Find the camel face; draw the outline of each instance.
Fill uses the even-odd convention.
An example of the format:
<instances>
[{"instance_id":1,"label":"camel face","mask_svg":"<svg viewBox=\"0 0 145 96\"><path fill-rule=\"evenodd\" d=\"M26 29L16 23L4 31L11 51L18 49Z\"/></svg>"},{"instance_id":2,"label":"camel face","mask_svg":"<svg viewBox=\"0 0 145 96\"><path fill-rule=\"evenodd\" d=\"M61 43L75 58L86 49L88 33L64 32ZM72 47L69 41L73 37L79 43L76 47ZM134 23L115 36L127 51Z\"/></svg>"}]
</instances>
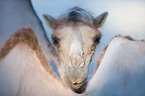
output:
<instances>
[{"instance_id":1,"label":"camel face","mask_svg":"<svg viewBox=\"0 0 145 96\"><path fill-rule=\"evenodd\" d=\"M93 55L95 50L95 46L99 43L99 40L101 36L101 33L92 28L88 26L85 26L81 25L76 27L68 26L63 28L52 34L52 39L55 39L59 41L54 41L54 43L57 47L59 51L59 54L61 62L61 76L65 83L66 84L70 87L75 88L73 89L78 88L84 86L86 86L87 81L85 81L87 78L88 70L88 66L92 59L93 59ZM94 41L94 38L98 38L98 40ZM55 43L59 43L60 44L55 44ZM59 33L59 37L58 35ZM84 84L86 85L83 85Z\"/></svg>"},{"instance_id":2,"label":"camel face","mask_svg":"<svg viewBox=\"0 0 145 96\"><path fill-rule=\"evenodd\" d=\"M93 58L93 56L95 49L96 45L98 45L101 38L101 32L96 28L100 27L105 20L107 16L108 13L107 12L103 13L96 18L93 18L89 13L82 9L77 7L76 7L69 9L66 14L61 15L59 19L55 19L52 17L48 15L43 15L44 19L48 26L54 30L52 34L52 39L54 44L57 48L59 52L59 55L61 63L61 77L65 85L66 85L71 88L74 92L79 93L83 93L85 90L87 85L88 67L90 63Z\"/></svg>"}]
</instances>

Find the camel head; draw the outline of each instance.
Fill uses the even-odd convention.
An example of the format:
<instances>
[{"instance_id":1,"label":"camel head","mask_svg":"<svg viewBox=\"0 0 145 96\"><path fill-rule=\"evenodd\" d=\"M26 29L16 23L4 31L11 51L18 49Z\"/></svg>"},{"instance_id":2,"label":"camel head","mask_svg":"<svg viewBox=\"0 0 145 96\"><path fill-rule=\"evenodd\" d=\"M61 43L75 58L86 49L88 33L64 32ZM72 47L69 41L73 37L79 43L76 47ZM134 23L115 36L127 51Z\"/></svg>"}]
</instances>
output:
<instances>
[{"instance_id":1,"label":"camel head","mask_svg":"<svg viewBox=\"0 0 145 96\"><path fill-rule=\"evenodd\" d=\"M99 15L98 17L94 18L87 12L85 10L78 7L76 7L69 9L67 12L62 15L57 19L45 14L43 14L43 17L45 21L48 26L49 27L53 29L52 38L54 44L57 48L58 50L61 63L61 77L64 83L65 84L73 90L74 92L79 93L83 93L85 90L87 85L88 67L93 58L94 53L96 45L98 45L101 38L101 33L97 28L101 26L104 22L105 21L108 14L109 13L105 12Z\"/></svg>"}]
</instances>

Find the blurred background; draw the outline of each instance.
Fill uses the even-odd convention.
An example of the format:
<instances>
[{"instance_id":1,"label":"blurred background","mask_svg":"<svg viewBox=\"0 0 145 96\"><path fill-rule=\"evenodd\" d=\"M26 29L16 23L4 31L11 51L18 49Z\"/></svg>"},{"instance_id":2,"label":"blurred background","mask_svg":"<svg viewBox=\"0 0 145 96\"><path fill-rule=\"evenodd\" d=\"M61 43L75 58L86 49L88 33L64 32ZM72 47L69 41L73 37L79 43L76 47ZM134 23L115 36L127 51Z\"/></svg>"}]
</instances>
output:
<instances>
[{"instance_id":1,"label":"blurred background","mask_svg":"<svg viewBox=\"0 0 145 96\"><path fill-rule=\"evenodd\" d=\"M128 35L134 38L135 39L140 40L145 39L145 0L0 0L0 46L2 46L3 42L18 28L23 27L21 26L31 25L33 29L37 35L45 53L50 60L51 64L57 63L58 62L54 62L53 56L49 55L52 51L55 57L58 53L54 54L55 50L53 45L51 45L52 40L50 39L52 30L46 26L46 25L42 17L42 14L47 14L53 16L54 18L58 18L61 14L65 13L68 9L73 7L78 6L84 9L94 16L95 17L96 17L103 12L108 11L109 14L106 21L103 26L99 29L102 33L103 34L100 45L96 47L96 51L94 59L92 62L91 66L89 66L89 76L90 78L92 74L96 65L96 60L98 56L106 45L107 45L112 37L119 34L124 35L122 36ZM56 70L55 68L54 66L54 70Z\"/></svg>"}]
</instances>

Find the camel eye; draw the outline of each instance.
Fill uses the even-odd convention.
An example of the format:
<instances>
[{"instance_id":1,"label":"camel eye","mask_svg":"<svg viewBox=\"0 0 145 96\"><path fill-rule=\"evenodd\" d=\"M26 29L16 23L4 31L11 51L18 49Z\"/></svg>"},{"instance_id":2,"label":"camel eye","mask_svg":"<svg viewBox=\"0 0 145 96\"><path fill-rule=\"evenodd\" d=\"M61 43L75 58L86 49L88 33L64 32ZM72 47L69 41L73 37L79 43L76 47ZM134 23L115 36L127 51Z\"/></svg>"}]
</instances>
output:
<instances>
[{"instance_id":1,"label":"camel eye","mask_svg":"<svg viewBox=\"0 0 145 96\"><path fill-rule=\"evenodd\" d=\"M57 45L59 44L60 40L56 35L52 35L51 37L53 41L54 45L58 46Z\"/></svg>"},{"instance_id":2,"label":"camel eye","mask_svg":"<svg viewBox=\"0 0 145 96\"><path fill-rule=\"evenodd\" d=\"M96 44L97 42L97 45L100 41L101 37L101 35L95 35L97 36L93 37L93 43Z\"/></svg>"}]
</instances>

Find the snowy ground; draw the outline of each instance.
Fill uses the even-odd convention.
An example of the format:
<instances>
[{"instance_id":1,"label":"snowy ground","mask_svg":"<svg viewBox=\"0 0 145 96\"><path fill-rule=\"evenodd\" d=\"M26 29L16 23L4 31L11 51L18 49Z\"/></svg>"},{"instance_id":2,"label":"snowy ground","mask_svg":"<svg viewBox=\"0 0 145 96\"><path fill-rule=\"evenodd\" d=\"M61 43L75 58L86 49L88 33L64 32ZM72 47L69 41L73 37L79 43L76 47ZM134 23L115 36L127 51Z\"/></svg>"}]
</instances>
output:
<instances>
[{"instance_id":1,"label":"snowy ground","mask_svg":"<svg viewBox=\"0 0 145 96\"><path fill-rule=\"evenodd\" d=\"M101 13L105 11L108 11L109 13L108 17L103 27L98 29L102 32L103 36L100 44L97 48L96 54L94 58L95 58L92 62L91 66L89 68L89 72L90 74L94 71L92 70L95 65L96 59L98 55L108 43L113 36L118 34L125 35L129 35L136 39L142 40L140 39L145 39L145 0L40 0L32 0L32 2L33 6L43 25L47 33L49 39L50 38L51 40L50 35L52 30L47 27L43 20L42 15L43 13L48 14L56 18L63 13L68 9L74 7L74 6L78 6L88 11L95 17Z\"/></svg>"}]
</instances>

